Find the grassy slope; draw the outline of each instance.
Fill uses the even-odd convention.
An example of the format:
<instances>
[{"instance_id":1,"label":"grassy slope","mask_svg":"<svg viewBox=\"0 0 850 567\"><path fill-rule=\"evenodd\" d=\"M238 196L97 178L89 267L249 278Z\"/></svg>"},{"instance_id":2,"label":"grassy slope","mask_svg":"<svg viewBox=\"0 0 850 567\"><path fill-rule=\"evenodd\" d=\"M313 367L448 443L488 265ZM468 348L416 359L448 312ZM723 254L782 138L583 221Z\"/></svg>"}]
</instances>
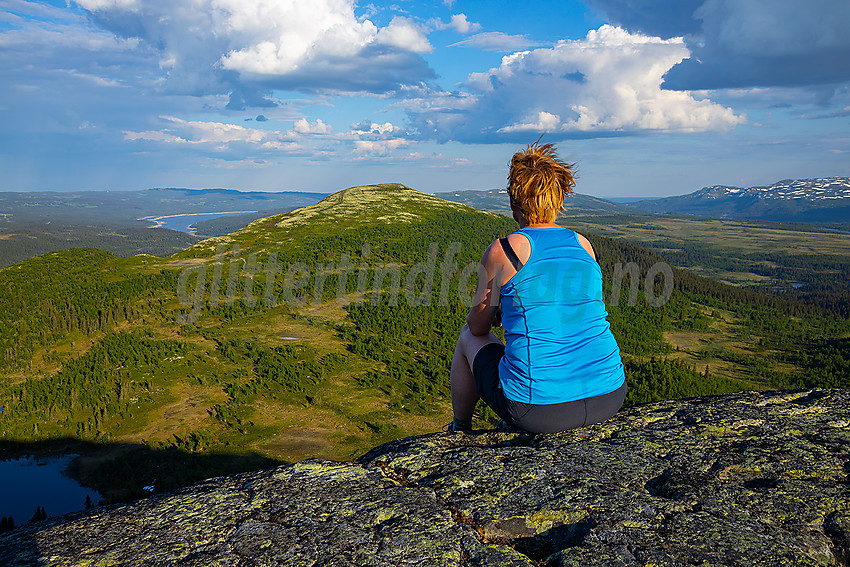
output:
<instances>
[{"instance_id":1,"label":"grassy slope","mask_svg":"<svg viewBox=\"0 0 850 567\"><path fill-rule=\"evenodd\" d=\"M141 332L157 340L176 340L186 342L186 355L136 369L132 379L149 381L153 386L123 413L127 415L104 418L100 434L91 434L90 440L108 441L119 451L126 451L125 443L144 443L151 448L170 446L195 434L209 441L202 449L259 454L279 460L293 461L316 456L346 460L387 439L439 429L448 416L448 401L443 398L418 414L389 408L389 395L378 386L365 386L357 380L368 372L381 370L380 363L351 354L334 328L346 320L345 310L334 300L296 310L284 305L234 316L207 308L194 326L174 323L182 310L172 289L160 289L137 301L137 315L115 325L110 331ZM390 240L400 241L424 219L432 219L441 211L464 211L476 222L505 224L497 217L399 186L386 186L348 189L306 209L257 221L233 234L201 242L170 258L161 259L150 256L99 258L95 269L117 279L160 272L178 272L184 265L215 260L216 248L224 243L229 254L237 244L241 249L240 258L277 252L294 257L316 255L315 242L347 232L352 240L333 243L323 252L325 261L337 260L342 249L356 255L359 247L351 246L366 225L400 229L373 245L376 259L391 253ZM280 392L251 404L238 427L225 426L213 417L214 407L227 401L224 384L249 382L251 370L222 356L217 347L223 341L240 341L268 348L292 344L311 360L334 352L346 357L344 366L333 371L303 392ZM59 372L63 364L82 356L105 335L105 330L87 334L74 329L57 340L36 348L32 357L2 372L5 387ZM56 422L82 420L84 414L58 411L16 422L0 420L0 434L7 440L44 439L73 433L73 428L55 427Z\"/></svg>"},{"instance_id":2,"label":"grassy slope","mask_svg":"<svg viewBox=\"0 0 850 567\"><path fill-rule=\"evenodd\" d=\"M346 311L335 301L295 309L288 305L244 311L206 307L195 324L176 325L177 315L188 310L178 304L173 288L155 289L136 301L136 314L109 330L137 331L157 340L184 341L186 354L133 370L133 380L150 382L152 388L129 401L123 414L104 418L100 431L87 433L87 441L108 441L113 452L127 451L127 444L143 444L150 448L178 447L191 451L258 455L290 462L313 456L347 459L389 438L437 430L449 416L449 400L441 396L413 411L400 407L384 385L367 380L370 373L383 371L382 362L352 353L336 328L347 321ZM413 247L411 262L439 235L421 233L424 225L443 214L459 214L464 220L458 231L490 230L490 237L510 229L506 219L392 184L348 189L304 209L253 222L238 232L200 242L169 258L144 257L99 259L96 268L116 280L138 274L149 277L162 271L177 274L184 266L219 261L227 265L241 265L254 253L263 263L272 251L285 259L304 259L310 263L336 261L344 251L356 258L364 239L372 245L370 258L379 263ZM223 356L220 345L229 341L270 349L283 345L293 346L302 358L315 361L332 354L345 356L344 362L301 391L276 390L271 394L251 398L239 408L239 422L225 423L215 417L216 407L228 403L227 385L249 385L254 377L249 363ZM762 353L760 337L741 330L737 313L697 304L710 320L703 330L672 329L664 335L674 349L669 355L717 375L738 379L758 389L770 385L738 363L708 354L725 350L757 358ZM58 373L62 365L83 355L105 335L105 329L86 334L74 329L61 338L38 347L29 359L2 372L5 386ZM653 235L669 240L675 233L698 241L700 229L716 239L717 226L701 229L697 221L655 221L655 225L633 222L631 227L571 218L566 223L583 231L646 239ZM43 439L70 433L55 425L65 419L72 422L81 415L57 410L14 423L0 421L0 435L7 440ZM477 245L464 249L464 260L479 257L488 241L483 235ZM753 239L744 223L739 223L741 245ZM842 250L846 239L820 245ZM715 244L728 246L735 238L718 239ZM797 368L790 362L782 369L793 373ZM802 250L818 249L814 240ZM232 253L235 244L240 251L233 260Z\"/></svg>"}]
</instances>

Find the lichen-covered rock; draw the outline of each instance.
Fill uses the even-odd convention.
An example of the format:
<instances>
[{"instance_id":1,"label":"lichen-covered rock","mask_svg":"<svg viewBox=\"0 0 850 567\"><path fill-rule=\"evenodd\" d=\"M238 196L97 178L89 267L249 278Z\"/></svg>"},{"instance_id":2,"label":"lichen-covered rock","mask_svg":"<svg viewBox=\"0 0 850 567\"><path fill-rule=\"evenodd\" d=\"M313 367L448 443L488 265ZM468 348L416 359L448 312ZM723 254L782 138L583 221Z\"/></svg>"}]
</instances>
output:
<instances>
[{"instance_id":1,"label":"lichen-covered rock","mask_svg":"<svg viewBox=\"0 0 850 567\"><path fill-rule=\"evenodd\" d=\"M808 566L849 565L850 541L850 390L816 390L800 392L744 393L649 404L621 411L609 422L552 436L496 431L467 434L436 434L404 439L375 448L354 464L313 460L253 473L212 479L174 493L32 524L0 536L0 565L349 565L662 566L685 565Z\"/></svg>"}]
</instances>

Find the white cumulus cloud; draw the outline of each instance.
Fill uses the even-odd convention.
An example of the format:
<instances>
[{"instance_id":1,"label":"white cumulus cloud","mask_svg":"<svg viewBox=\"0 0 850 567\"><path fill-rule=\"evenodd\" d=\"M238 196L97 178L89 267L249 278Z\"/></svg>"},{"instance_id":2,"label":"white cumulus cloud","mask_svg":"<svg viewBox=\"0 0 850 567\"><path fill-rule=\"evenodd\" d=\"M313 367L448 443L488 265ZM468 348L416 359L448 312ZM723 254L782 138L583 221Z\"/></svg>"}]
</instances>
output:
<instances>
[{"instance_id":1,"label":"white cumulus cloud","mask_svg":"<svg viewBox=\"0 0 850 567\"><path fill-rule=\"evenodd\" d=\"M320 119L316 119L316 121L312 123L305 118L301 118L294 123L293 130L300 134L328 134L332 133L332 127L324 122Z\"/></svg>"},{"instance_id":2,"label":"white cumulus cloud","mask_svg":"<svg viewBox=\"0 0 850 567\"><path fill-rule=\"evenodd\" d=\"M359 136L374 134L380 136L395 134L401 130L390 122L386 122L382 124L372 122L369 120L365 120L359 124L352 125L351 132Z\"/></svg>"},{"instance_id":3,"label":"white cumulus cloud","mask_svg":"<svg viewBox=\"0 0 850 567\"><path fill-rule=\"evenodd\" d=\"M464 34L477 31L481 29L481 24L474 22L469 22L465 14L453 14L449 26L458 32Z\"/></svg>"},{"instance_id":4,"label":"white cumulus cloud","mask_svg":"<svg viewBox=\"0 0 850 567\"><path fill-rule=\"evenodd\" d=\"M406 18L397 16L393 18L389 25L379 31L376 38L377 43L387 45L416 53L430 53L433 49L424 33L416 23Z\"/></svg>"},{"instance_id":5,"label":"white cumulus cloud","mask_svg":"<svg viewBox=\"0 0 850 567\"><path fill-rule=\"evenodd\" d=\"M584 39L559 41L554 47L518 52L504 57L499 67L470 75L468 85L476 94L463 97L441 94L437 96L439 110L433 111L423 101L414 101L406 108L413 124L423 137L489 142L528 138L528 133L552 133L565 137L582 137L644 131L696 131L729 129L745 120L731 110L706 99L698 100L689 92L663 90L661 85L665 72L688 56L689 52L681 38L663 40L659 38L629 33L621 28L605 25L597 30L591 30ZM444 108L455 103L454 111Z\"/></svg>"},{"instance_id":6,"label":"white cumulus cloud","mask_svg":"<svg viewBox=\"0 0 850 567\"><path fill-rule=\"evenodd\" d=\"M419 54L433 50L424 32L413 20L397 17L381 29L367 19L356 15L353 0L195 0L76 0L77 4L90 12L96 24L122 37L139 39L159 53L161 67L167 75L167 90L182 94L210 94L231 93L231 108L269 105L265 97L275 88L291 90L383 93L434 78L435 74Z\"/></svg>"},{"instance_id":7,"label":"white cumulus cloud","mask_svg":"<svg viewBox=\"0 0 850 567\"><path fill-rule=\"evenodd\" d=\"M393 151L410 143L408 140L397 138L386 140L354 140L354 149L356 153L365 154L373 156L389 156Z\"/></svg>"},{"instance_id":8,"label":"white cumulus cloud","mask_svg":"<svg viewBox=\"0 0 850 567\"><path fill-rule=\"evenodd\" d=\"M515 124L501 128L497 131L503 133L527 131L547 132L556 131L561 127L561 120L559 116L544 111L540 111L537 116L537 120L533 122Z\"/></svg>"}]
</instances>

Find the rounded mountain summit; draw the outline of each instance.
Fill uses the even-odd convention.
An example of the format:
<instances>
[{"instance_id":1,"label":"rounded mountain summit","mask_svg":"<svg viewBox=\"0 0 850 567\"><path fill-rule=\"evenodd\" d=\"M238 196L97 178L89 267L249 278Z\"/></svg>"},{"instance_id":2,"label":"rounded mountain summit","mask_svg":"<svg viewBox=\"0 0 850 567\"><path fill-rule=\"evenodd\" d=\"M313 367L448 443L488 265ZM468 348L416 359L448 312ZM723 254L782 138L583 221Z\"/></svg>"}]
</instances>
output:
<instances>
[{"instance_id":1,"label":"rounded mountain summit","mask_svg":"<svg viewBox=\"0 0 850 567\"><path fill-rule=\"evenodd\" d=\"M197 243L176 256L179 257L206 257L216 253L216 248L225 245L240 244L243 253L250 249L256 251L287 244L300 245L305 236L322 237L332 237L352 232L360 233L371 227L382 229L389 238L394 233L415 231L421 223L429 224L438 219L446 216L480 220L499 218L497 215L418 191L399 183L387 183L352 187L333 193L315 204L284 213L253 221L242 229L226 235L207 239Z\"/></svg>"}]
</instances>

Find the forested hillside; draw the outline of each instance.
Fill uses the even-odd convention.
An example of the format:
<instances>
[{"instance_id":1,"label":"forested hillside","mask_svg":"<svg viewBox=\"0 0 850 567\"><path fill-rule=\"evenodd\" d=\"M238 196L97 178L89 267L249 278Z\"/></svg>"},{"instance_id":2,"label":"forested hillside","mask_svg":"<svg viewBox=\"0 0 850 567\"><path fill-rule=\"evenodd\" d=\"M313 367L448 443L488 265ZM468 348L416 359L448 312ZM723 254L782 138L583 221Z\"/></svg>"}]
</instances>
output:
<instances>
[{"instance_id":1,"label":"forested hillside","mask_svg":"<svg viewBox=\"0 0 850 567\"><path fill-rule=\"evenodd\" d=\"M17 448L58 440L102 449L77 469L84 480L117 500L141 496L143 485L165 490L200 477L256 466L268 459L291 461L311 456L350 458L383 440L438 429L449 417L448 374L451 354L474 283L477 262L488 243L516 229L513 220L425 195L397 184L349 189L310 207L253 222L241 231L201 242L167 259L148 256L121 258L90 248L48 254L0 270L0 407L0 438ZM622 240L588 234L599 257L612 328L622 349L630 387L628 403L755 389L807 386L850 387L850 324L840 302L734 287L675 268L663 271L663 256ZM479 427L493 416L482 410Z\"/></svg>"},{"instance_id":2,"label":"forested hillside","mask_svg":"<svg viewBox=\"0 0 850 567\"><path fill-rule=\"evenodd\" d=\"M92 247L111 252L120 256L130 256L144 253L165 256L178 252L200 240L189 234L164 228L144 228L110 224L106 222L79 224L44 220L12 223L0 218L0 268L40 255L55 251L67 250L73 248Z\"/></svg>"}]
</instances>

